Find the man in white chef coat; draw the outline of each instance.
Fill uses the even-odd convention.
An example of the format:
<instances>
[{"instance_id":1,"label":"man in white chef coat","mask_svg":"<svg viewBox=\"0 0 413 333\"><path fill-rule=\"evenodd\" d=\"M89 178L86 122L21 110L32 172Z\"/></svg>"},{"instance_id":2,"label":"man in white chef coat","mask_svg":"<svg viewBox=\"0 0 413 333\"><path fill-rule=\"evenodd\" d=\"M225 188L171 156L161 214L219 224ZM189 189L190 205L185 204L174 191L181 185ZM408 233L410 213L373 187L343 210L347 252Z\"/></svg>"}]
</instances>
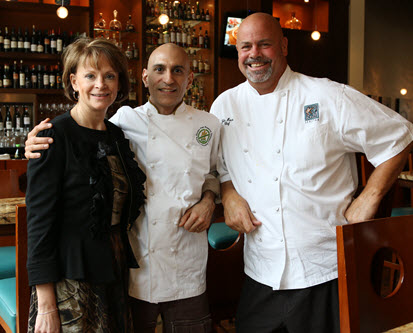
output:
<instances>
[{"instance_id":1,"label":"man in white chef coat","mask_svg":"<svg viewBox=\"0 0 413 333\"><path fill-rule=\"evenodd\" d=\"M413 126L398 114L349 87L326 79L313 78L292 71L287 64L287 41L277 20L269 14L255 13L246 18L239 27L237 40L238 64L247 81L221 94L214 102L211 110L223 123L221 146L223 159L218 168L222 185L221 193L226 223L232 228L245 233L244 257L246 278L239 305L236 321L237 333L266 332L301 332L306 333L339 332L339 320L335 226L373 218L381 200L399 174L412 147ZM353 196L358 185L355 152L363 152L376 168L360 196L353 201Z\"/></svg>"},{"instance_id":2,"label":"man in white chef coat","mask_svg":"<svg viewBox=\"0 0 413 333\"><path fill-rule=\"evenodd\" d=\"M130 270L129 292L132 297L133 320L136 332L154 332L158 315L162 315L165 332L179 332L186 329L196 332L206 332L211 330L211 323L206 292L207 237L206 233L215 207L214 200L219 191L219 183L213 175L216 166L220 136L220 123L216 117L206 112L197 110L183 102L183 98L193 79L188 57L184 50L174 44L165 44L154 50L149 59L147 68L143 70L142 79L150 94L149 102L134 109L124 106L109 120L122 129L131 143L131 148L135 153L140 166L146 173L147 179L145 188L147 199L142 213L130 231L129 238L140 268ZM33 158L40 156L30 151L45 149L52 141L48 138L39 138L35 136L40 130L48 128L49 124L41 123L33 129L26 143L26 157Z\"/></svg>"}]
</instances>

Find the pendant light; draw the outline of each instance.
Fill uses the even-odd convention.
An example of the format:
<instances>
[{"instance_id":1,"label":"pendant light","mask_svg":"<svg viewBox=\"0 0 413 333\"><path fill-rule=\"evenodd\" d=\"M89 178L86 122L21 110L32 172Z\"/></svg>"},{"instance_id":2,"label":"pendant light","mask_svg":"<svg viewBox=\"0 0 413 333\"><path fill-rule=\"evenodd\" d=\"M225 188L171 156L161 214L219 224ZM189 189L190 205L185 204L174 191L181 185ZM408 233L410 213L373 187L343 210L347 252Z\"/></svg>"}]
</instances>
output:
<instances>
[{"instance_id":1,"label":"pendant light","mask_svg":"<svg viewBox=\"0 0 413 333\"><path fill-rule=\"evenodd\" d=\"M59 18L64 19L68 16L68 10L64 5L64 0L61 0L61 6L57 9L56 13Z\"/></svg>"}]
</instances>

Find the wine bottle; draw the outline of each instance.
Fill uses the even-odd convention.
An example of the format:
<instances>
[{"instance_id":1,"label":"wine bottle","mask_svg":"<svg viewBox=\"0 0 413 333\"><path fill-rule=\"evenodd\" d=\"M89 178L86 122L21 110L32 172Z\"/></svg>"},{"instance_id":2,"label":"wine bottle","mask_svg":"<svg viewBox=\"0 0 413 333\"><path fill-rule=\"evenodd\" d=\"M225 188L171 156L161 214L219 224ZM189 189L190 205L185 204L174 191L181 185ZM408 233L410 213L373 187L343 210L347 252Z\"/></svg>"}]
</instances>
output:
<instances>
[{"instance_id":1,"label":"wine bottle","mask_svg":"<svg viewBox=\"0 0 413 333\"><path fill-rule=\"evenodd\" d=\"M60 30L60 26L58 32L58 33L56 37L56 52L57 54L61 54L63 50L63 41L62 36Z\"/></svg>"},{"instance_id":2,"label":"wine bottle","mask_svg":"<svg viewBox=\"0 0 413 333\"><path fill-rule=\"evenodd\" d=\"M24 108L23 116L24 128L25 131L29 132L31 128L31 118L28 109L29 109L28 106L25 105Z\"/></svg>"},{"instance_id":3,"label":"wine bottle","mask_svg":"<svg viewBox=\"0 0 413 333\"><path fill-rule=\"evenodd\" d=\"M36 89L38 88L38 80L37 73L35 65L32 65L31 68L31 88Z\"/></svg>"},{"instance_id":4,"label":"wine bottle","mask_svg":"<svg viewBox=\"0 0 413 333\"><path fill-rule=\"evenodd\" d=\"M30 44L28 28L25 29L24 39L23 44L25 54L26 53L30 52Z\"/></svg>"},{"instance_id":5,"label":"wine bottle","mask_svg":"<svg viewBox=\"0 0 413 333\"><path fill-rule=\"evenodd\" d=\"M203 47L207 49L210 47L210 40L207 29L205 32L204 41L204 45Z\"/></svg>"},{"instance_id":6,"label":"wine bottle","mask_svg":"<svg viewBox=\"0 0 413 333\"><path fill-rule=\"evenodd\" d=\"M30 49L32 53L37 53L37 37L35 27L35 25L33 25L33 28L31 38L31 44Z\"/></svg>"},{"instance_id":7,"label":"wine bottle","mask_svg":"<svg viewBox=\"0 0 413 333\"><path fill-rule=\"evenodd\" d=\"M13 125L12 125L15 130L16 131L20 131L21 127L22 127L21 118L21 114L17 105L16 104L14 108L13 121Z\"/></svg>"},{"instance_id":8,"label":"wine bottle","mask_svg":"<svg viewBox=\"0 0 413 333\"><path fill-rule=\"evenodd\" d=\"M56 67L56 89L61 89L63 88L62 81L62 74L60 64L60 62L59 61Z\"/></svg>"},{"instance_id":9,"label":"wine bottle","mask_svg":"<svg viewBox=\"0 0 413 333\"><path fill-rule=\"evenodd\" d=\"M4 37L0 26L0 52L4 51Z\"/></svg>"},{"instance_id":10,"label":"wine bottle","mask_svg":"<svg viewBox=\"0 0 413 333\"><path fill-rule=\"evenodd\" d=\"M37 79L38 89L44 89L43 72L43 70L42 65L38 65L37 68Z\"/></svg>"},{"instance_id":11,"label":"wine bottle","mask_svg":"<svg viewBox=\"0 0 413 333\"><path fill-rule=\"evenodd\" d=\"M25 88L25 75L23 63L23 60L20 60L19 77L19 88L21 88L21 89Z\"/></svg>"},{"instance_id":12,"label":"wine bottle","mask_svg":"<svg viewBox=\"0 0 413 333\"><path fill-rule=\"evenodd\" d=\"M47 30L45 30L43 38L43 52L47 54L51 53L51 49L50 40L49 34Z\"/></svg>"},{"instance_id":13,"label":"wine bottle","mask_svg":"<svg viewBox=\"0 0 413 333\"><path fill-rule=\"evenodd\" d=\"M24 41L23 36L21 31L21 27L18 28L17 41L17 51L22 52L24 52Z\"/></svg>"},{"instance_id":14,"label":"wine bottle","mask_svg":"<svg viewBox=\"0 0 413 333\"><path fill-rule=\"evenodd\" d=\"M28 65L26 65L25 67L24 65L25 81L25 87L26 89L30 89L32 87L31 82L31 77L30 70Z\"/></svg>"},{"instance_id":15,"label":"wine bottle","mask_svg":"<svg viewBox=\"0 0 413 333\"><path fill-rule=\"evenodd\" d=\"M4 124L5 132L6 136L10 136L12 132L12 118L9 105L6 105L6 111Z\"/></svg>"},{"instance_id":16,"label":"wine bottle","mask_svg":"<svg viewBox=\"0 0 413 333\"><path fill-rule=\"evenodd\" d=\"M45 89L49 89L50 87L49 77L49 73L47 65L46 65L44 66L43 67L43 88Z\"/></svg>"},{"instance_id":17,"label":"wine bottle","mask_svg":"<svg viewBox=\"0 0 413 333\"><path fill-rule=\"evenodd\" d=\"M14 89L20 88L19 87L19 74L18 69L17 62L15 59L13 63L12 78L12 85Z\"/></svg>"},{"instance_id":18,"label":"wine bottle","mask_svg":"<svg viewBox=\"0 0 413 333\"><path fill-rule=\"evenodd\" d=\"M37 46L37 50L36 48L37 53L44 53L44 39L43 41L41 30L38 31Z\"/></svg>"},{"instance_id":19,"label":"wine bottle","mask_svg":"<svg viewBox=\"0 0 413 333\"><path fill-rule=\"evenodd\" d=\"M10 49L12 52L16 52L17 50L17 38L16 36L14 27L13 26L11 33L10 41L11 39L10 45Z\"/></svg>"},{"instance_id":20,"label":"wine bottle","mask_svg":"<svg viewBox=\"0 0 413 333\"><path fill-rule=\"evenodd\" d=\"M12 79L9 65L8 64L4 64L3 79L3 88L11 88L12 86Z\"/></svg>"},{"instance_id":21,"label":"wine bottle","mask_svg":"<svg viewBox=\"0 0 413 333\"><path fill-rule=\"evenodd\" d=\"M51 52L52 54L56 54L58 53L57 50L57 42L55 34L54 29L51 30L50 41Z\"/></svg>"},{"instance_id":22,"label":"wine bottle","mask_svg":"<svg viewBox=\"0 0 413 333\"><path fill-rule=\"evenodd\" d=\"M10 46L11 42L10 36L8 32L8 28L6 25L5 30L5 31L3 43L4 52L9 52L10 50L11 44Z\"/></svg>"},{"instance_id":23,"label":"wine bottle","mask_svg":"<svg viewBox=\"0 0 413 333\"><path fill-rule=\"evenodd\" d=\"M55 67L53 66L50 67L49 78L49 88L52 89L56 89L56 76Z\"/></svg>"}]
</instances>

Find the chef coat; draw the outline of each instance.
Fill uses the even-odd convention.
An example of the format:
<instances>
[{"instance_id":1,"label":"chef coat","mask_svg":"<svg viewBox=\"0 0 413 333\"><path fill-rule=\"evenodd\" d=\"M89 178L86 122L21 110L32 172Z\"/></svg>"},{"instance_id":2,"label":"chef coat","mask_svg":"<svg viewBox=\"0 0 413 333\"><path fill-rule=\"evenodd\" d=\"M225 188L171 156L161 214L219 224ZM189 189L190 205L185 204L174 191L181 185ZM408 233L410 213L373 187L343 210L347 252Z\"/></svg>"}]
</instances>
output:
<instances>
[{"instance_id":1,"label":"chef coat","mask_svg":"<svg viewBox=\"0 0 413 333\"><path fill-rule=\"evenodd\" d=\"M121 107L111 119L113 123L120 127L131 142L132 149L135 153L141 168L146 174L145 194L147 198L144 206L144 210L130 232L129 238L140 268L130 270L129 292L131 296L148 302L155 303L176 300L200 295L206 290L207 232L197 233L190 232L178 226L180 219L187 210L201 199L203 191L214 188L208 186L208 180L215 180L211 173L215 170L220 136L220 123L216 117L206 112L197 110L183 103L177 108L175 113L170 115L159 114L154 106L149 102L137 108Z\"/></svg>"},{"instance_id":2,"label":"chef coat","mask_svg":"<svg viewBox=\"0 0 413 333\"><path fill-rule=\"evenodd\" d=\"M221 94L214 103L211 110L221 121L223 125L221 140L223 158L217 166L222 182L231 180L238 193L246 199L253 213L262 225L246 236L244 251L245 271L248 276L261 283L270 286L275 290L305 288L337 278L336 239L335 227L346 223L344 212L351 202L358 184L355 152L364 152L371 163L376 166L398 154L413 140L412 124L390 109L369 98L348 86L325 79L313 78L292 71L288 66L273 93L260 95L247 81Z\"/></svg>"}]
</instances>

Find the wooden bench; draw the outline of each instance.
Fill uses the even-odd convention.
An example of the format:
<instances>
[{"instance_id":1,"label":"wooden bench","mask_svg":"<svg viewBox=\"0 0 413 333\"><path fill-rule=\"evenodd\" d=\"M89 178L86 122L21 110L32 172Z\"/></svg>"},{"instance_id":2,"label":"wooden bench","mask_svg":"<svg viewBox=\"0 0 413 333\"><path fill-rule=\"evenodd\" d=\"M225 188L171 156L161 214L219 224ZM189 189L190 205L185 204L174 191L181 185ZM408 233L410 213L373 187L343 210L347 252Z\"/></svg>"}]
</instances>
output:
<instances>
[{"instance_id":1,"label":"wooden bench","mask_svg":"<svg viewBox=\"0 0 413 333\"><path fill-rule=\"evenodd\" d=\"M379 219L336 227L337 241L339 280L340 324L342 333L367 333L382 332L405 324L413 321L413 216L400 216Z\"/></svg>"}]
</instances>

